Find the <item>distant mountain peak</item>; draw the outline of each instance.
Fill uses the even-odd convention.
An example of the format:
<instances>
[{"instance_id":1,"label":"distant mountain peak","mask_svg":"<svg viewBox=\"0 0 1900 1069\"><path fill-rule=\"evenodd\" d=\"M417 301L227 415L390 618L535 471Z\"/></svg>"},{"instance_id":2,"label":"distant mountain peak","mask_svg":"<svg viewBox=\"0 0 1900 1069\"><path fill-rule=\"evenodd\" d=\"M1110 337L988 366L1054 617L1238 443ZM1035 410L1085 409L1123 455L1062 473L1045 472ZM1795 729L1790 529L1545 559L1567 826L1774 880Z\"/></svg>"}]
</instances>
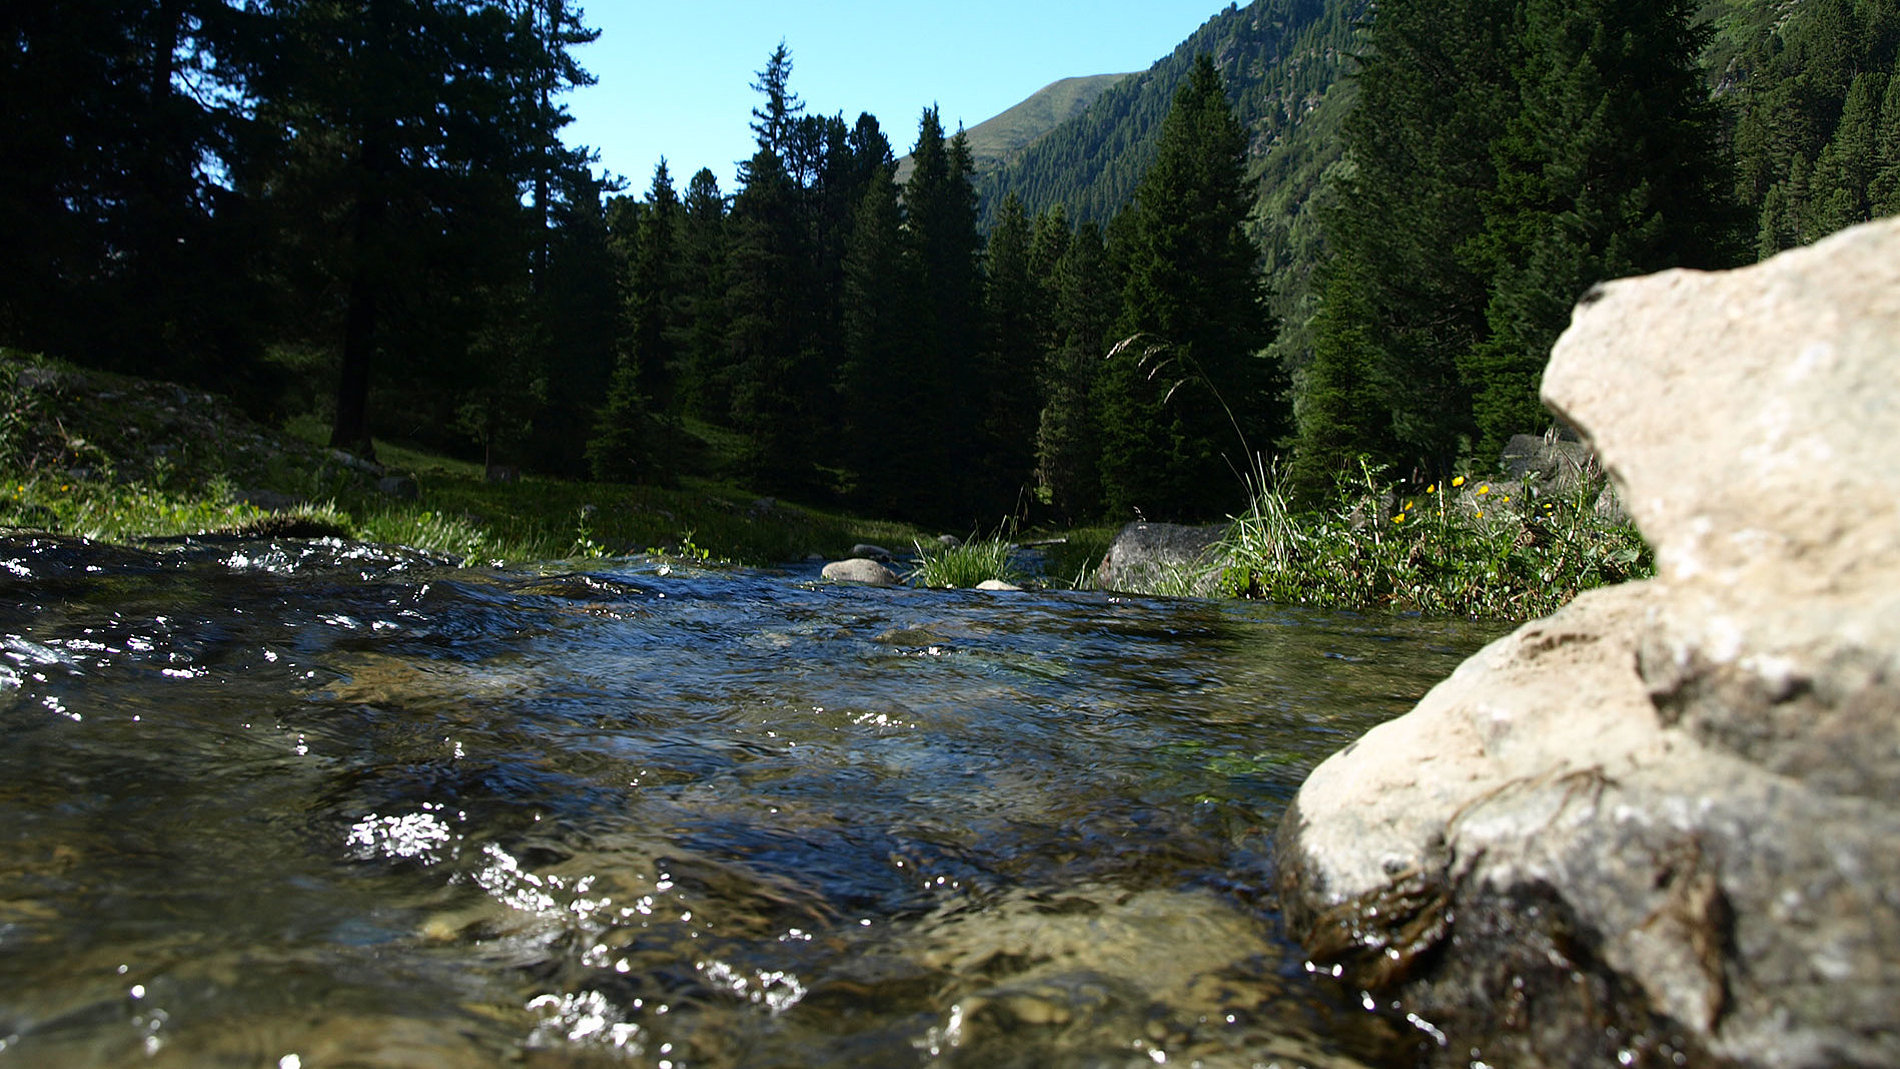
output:
<instances>
[{"instance_id":1,"label":"distant mountain peak","mask_svg":"<svg viewBox=\"0 0 1900 1069\"><path fill-rule=\"evenodd\" d=\"M1081 113L1105 91L1132 75L1124 73L1063 78L1051 83L1009 109L964 131L969 141L978 174L991 171L1006 164L1041 137ZM897 179L900 183L907 179L912 165L910 155L898 160Z\"/></svg>"}]
</instances>

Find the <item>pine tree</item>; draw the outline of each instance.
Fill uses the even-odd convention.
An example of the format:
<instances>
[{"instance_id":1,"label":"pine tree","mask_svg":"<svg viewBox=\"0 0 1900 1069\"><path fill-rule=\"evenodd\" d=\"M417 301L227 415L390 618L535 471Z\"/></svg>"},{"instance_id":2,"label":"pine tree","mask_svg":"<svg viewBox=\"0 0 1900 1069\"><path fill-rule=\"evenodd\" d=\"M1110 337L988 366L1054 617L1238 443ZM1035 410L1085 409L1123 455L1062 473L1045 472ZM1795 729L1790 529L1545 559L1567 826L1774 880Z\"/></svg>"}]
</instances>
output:
<instances>
[{"instance_id":1,"label":"pine tree","mask_svg":"<svg viewBox=\"0 0 1900 1069\"><path fill-rule=\"evenodd\" d=\"M910 302L915 298L901 244L903 217L891 168L882 165L873 172L855 215L844 263L845 279L841 307L845 349L838 384L842 465L846 471L850 497L857 507L882 515L899 515L909 502L903 490L926 461L922 450L929 442L906 432L919 421L915 406L925 401L911 392L915 384L904 362L912 347Z\"/></svg>"},{"instance_id":2,"label":"pine tree","mask_svg":"<svg viewBox=\"0 0 1900 1069\"><path fill-rule=\"evenodd\" d=\"M915 347L906 367L906 396L914 400L902 452L920 459L899 491L905 516L956 525L982 523L991 508L978 497L975 480L981 437L977 360L981 339L981 297L980 240L967 141L961 133L946 142L938 111L934 107L922 113L911 173L904 192L907 275L915 287L912 308Z\"/></svg>"},{"instance_id":3,"label":"pine tree","mask_svg":"<svg viewBox=\"0 0 1900 1069\"><path fill-rule=\"evenodd\" d=\"M615 369L621 332L621 275L624 265L613 252L602 197L611 186L583 170L557 173L554 177L544 283L538 295L546 338L546 403L535 413L532 439L525 462L537 470L579 477L589 471L585 448Z\"/></svg>"},{"instance_id":4,"label":"pine tree","mask_svg":"<svg viewBox=\"0 0 1900 1069\"><path fill-rule=\"evenodd\" d=\"M727 313L727 206L714 173L704 167L691 178L684 201L681 234L682 287L686 330L679 394L684 413L724 426L730 423L731 376L725 341L730 322Z\"/></svg>"},{"instance_id":5,"label":"pine tree","mask_svg":"<svg viewBox=\"0 0 1900 1069\"><path fill-rule=\"evenodd\" d=\"M1036 438L1038 484L1056 515L1069 524L1098 519L1104 508L1101 491L1101 437L1095 402L1096 384L1108 346L1107 335L1119 307L1119 288L1112 281L1100 231L1092 224L1083 224L1065 246L1049 273L1052 304L1050 319L1055 337L1044 358L1039 377L1043 401Z\"/></svg>"},{"instance_id":6,"label":"pine tree","mask_svg":"<svg viewBox=\"0 0 1900 1069\"><path fill-rule=\"evenodd\" d=\"M1887 75L1879 71L1863 71L1854 76L1832 137L1816 159L1811 182L1806 231L1818 234L1830 233L1873 218L1870 189L1878 172L1882 100L1887 88Z\"/></svg>"},{"instance_id":7,"label":"pine tree","mask_svg":"<svg viewBox=\"0 0 1900 1069\"><path fill-rule=\"evenodd\" d=\"M1447 467L1471 438L1470 406L1455 360L1487 335L1488 282L1464 253L1485 227L1482 206L1498 185L1490 145L1510 114L1516 0L1390 0L1381 4L1365 36L1366 54L1356 79L1360 100L1344 124L1347 164L1337 172L1324 224L1333 255L1318 321L1308 387L1324 386L1327 397L1303 399L1296 462L1304 493L1322 492L1356 460L1352 450L1378 447L1371 460L1392 466L1422 460L1434 467Z\"/></svg>"},{"instance_id":8,"label":"pine tree","mask_svg":"<svg viewBox=\"0 0 1900 1069\"><path fill-rule=\"evenodd\" d=\"M1734 182L1717 148L1721 117L1708 99L1696 61L1708 35L1697 27L1694 0L1664 0L1635 6L1616 0L1527 0L1515 73L1516 111L1492 146L1499 186L1486 200L1485 232L1471 249L1491 288L1486 310L1488 336L1458 356L1458 369L1470 393L1479 457L1495 456L1512 434L1541 432L1552 420L1537 397L1542 371L1577 299L1595 282L1677 266L1712 268L1736 263L1739 214L1727 195Z\"/></svg>"},{"instance_id":9,"label":"pine tree","mask_svg":"<svg viewBox=\"0 0 1900 1069\"><path fill-rule=\"evenodd\" d=\"M804 104L789 86L793 66L790 50L782 39L764 69L758 73L752 88L766 98L762 107L754 109L752 127L759 149L770 153L779 158L782 164L787 158L798 123L802 116Z\"/></svg>"},{"instance_id":10,"label":"pine tree","mask_svg":"<svg viewBox=\"0 0 1900 1069\"><path fill-rule=\"evenodd\" d=\"M674 411L677 399L677 378L683 358L679 347L684 330L682 305L685 299L678 246L683 213L664 158L657 164L644 210L640 215L629 270L627 301L627 362L642 394L661 412Z\"/></svg>"},{"instance_id":11,"label":"pine tree","mask_svg":"<svg viewBox=\"0 0 1900 1069\"><path fill-rule=\"evenodd\" d=\"M1031 229L1020 200L1013 193L1006 196L988 238L984 302L988 338L983 352L980 382L983 430L981 499L991 507L1012 508L1032 482L1035 463L1034 443L1040 406L1037 391L1039 281L1031 272Z\"/></svg>"},{"instance_id":12,"label":"pine tree","mask_svg":"<svg viewBox=\"0 0 1900 1069\"><path fill-rule=\"evenodd\" d=\"M728 262L727 345L733 376L732 419L747 440L742 465L756 489L793 494L819 489L819 480L813 462L816 435L815 398L825 387L810 343L812 306L808 238L801 219L799 191L777 156L762 147L746 166L732 212Z\"/></svg>"},{"instance_id":13,"label":"pine tree","mask_svg":"<svg viewBox=\"0 0 1900 1069\"><path fill-rule=\"evenodd\" d=\"M1137 188L1135 223L1119 331L1137 340L1109 365L1103 418L1103 480L1111 512L1123 516L1136 509L1153 518L1218 516L1237 505L1252 450L1268 447L1282 424L1275 379L1258 354L1273 337L1255 268L1259 253L1243 229L1252 200L1243 176L1247 136L1233 116L1219 75L1209 57L1199 58L1162 127L1154 161Z\"/></svg>"},{"instance_id":14,"label":"pine tree","mask_svg":"<svg viewBox=\"0 0 1900 1069\"><path fill-rule=\"evenodd\" d=\"M1880 217L1900 213L1900 59L1888 76L1886 90L1881 105L1873 172L1869 182L1869 206L1873 215Z\"/></svg>"},{"instance_id":15,"label":"pine tree","mask_svg":"<svg viewBox=\"0 0 1900 1069\"><path fill-rule=\"evenodd\" d=\"M659 417L676 408L676 373L683 360L678 351L684 331L682 269L677 249L683 213L664 159L657 166L644 204L617 203L615 216L626 262L625 331L604 404L596 416L594 434L586 448L593 477L605 481L638 482L672 479L672 436Z\"/></svg>"}]
</instances>

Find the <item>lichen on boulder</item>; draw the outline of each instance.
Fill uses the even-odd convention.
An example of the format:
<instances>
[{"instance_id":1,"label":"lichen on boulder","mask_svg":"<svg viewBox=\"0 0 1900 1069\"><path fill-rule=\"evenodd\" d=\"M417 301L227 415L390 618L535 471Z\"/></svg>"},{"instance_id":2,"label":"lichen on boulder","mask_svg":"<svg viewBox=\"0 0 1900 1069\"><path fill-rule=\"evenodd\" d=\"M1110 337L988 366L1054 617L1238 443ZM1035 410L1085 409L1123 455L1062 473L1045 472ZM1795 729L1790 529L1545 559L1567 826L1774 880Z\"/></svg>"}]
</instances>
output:
<instances>
[{"instance_id":1,"label":"lichen on boulder","mask_svg":"<svg viewBox=\"0 0 1900 1069\"><path fill-rule=\"evenodd\" d=\"M1655 580L1592 592L1479 652L1407 715L1377 728L1314 770L1280 833L1282 895L1290 928L1317 958L1344 965L1368 988L1388 988L1449 1037L1450 1053L1511 1065L1893 1066L1900 1063L1900 701L1900 471L1889 451L1900 430L1900 220L1889 219L1731 273L1670 272L1601 286L1580 305L1544 376L1544 398L1597 453L1659 561Z\"/></svg>"}]
</instances>

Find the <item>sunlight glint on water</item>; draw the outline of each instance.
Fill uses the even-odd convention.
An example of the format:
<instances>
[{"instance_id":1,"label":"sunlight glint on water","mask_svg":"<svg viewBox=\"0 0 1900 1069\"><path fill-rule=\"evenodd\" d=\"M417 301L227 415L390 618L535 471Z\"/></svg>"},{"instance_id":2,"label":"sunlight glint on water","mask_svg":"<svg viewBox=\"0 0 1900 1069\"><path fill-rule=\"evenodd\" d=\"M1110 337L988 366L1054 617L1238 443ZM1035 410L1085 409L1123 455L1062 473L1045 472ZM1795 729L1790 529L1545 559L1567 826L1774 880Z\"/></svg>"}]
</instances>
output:
<instances>
[{"instance_id":1,"label":"sunlight glint on water","mask_svg":"<svg viewBox=\"0 0 1900 1069\"><path fill-rule=\"evenodd\" d=\"M411 553L336 543L265 543L151 553L13 538L0 603L0 814L9 862L0 873L0 1066L433 1064L628 1065L1407 1065L1431 1046L1429 1023L1367 1010L1279 939L1269 893L1272 827L1308 769L1371 725L1403 710L1495 630L1470 625L1088 594L995 595L825 587L805 572L664 575L641 559L591 570L458 571Z\"/></svg>"}]
</instances>

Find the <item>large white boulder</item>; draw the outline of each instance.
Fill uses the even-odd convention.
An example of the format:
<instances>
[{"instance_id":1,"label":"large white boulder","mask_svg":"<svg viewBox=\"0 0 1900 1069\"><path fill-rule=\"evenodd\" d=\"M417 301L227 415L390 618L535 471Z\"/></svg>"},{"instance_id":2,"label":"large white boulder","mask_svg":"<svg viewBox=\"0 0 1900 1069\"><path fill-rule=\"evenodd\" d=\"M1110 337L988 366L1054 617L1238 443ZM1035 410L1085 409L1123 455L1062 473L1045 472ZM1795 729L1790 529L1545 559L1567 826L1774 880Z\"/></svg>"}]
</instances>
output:
<instances>
[{"instance_id":1,"label":"large white boulder","mask_svg":"<svg viewBox=\"0 0 1900 1069\"><path fill-rule=\"evenodd\" d=\"M1590 442L1658 558L1657 579L1592 593L1482 650L1405 716L1375 729L1314 771L1283 824L1281 883L1290 926L1316 957L1345 965L1368 987L1395 986L1419 1014L1495 1065L1704 1064L1805 1067L1900 1065L1900 463L1900 220L1884 220L1733 273L1673 272L1601 286L1580 305L1544 376L1544 399Z\"/></svg>"}]
</instances>

